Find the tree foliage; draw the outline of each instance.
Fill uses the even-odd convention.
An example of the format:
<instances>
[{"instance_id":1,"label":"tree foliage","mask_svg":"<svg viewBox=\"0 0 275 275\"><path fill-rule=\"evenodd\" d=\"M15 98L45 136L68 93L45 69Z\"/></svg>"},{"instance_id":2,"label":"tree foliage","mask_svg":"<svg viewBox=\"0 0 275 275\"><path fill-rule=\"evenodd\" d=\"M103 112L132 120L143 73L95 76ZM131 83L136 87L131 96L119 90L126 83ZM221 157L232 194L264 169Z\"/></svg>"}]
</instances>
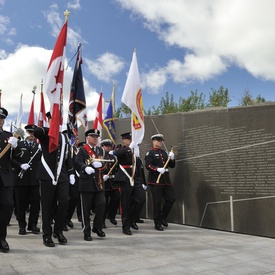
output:
<instances>
[{"instance_id":1,"label":"tree foliage","mask_svg":"<svg viewBox=\"0 0 275 275\"><path fill-rule=\"evenodd\" d=\"M174 99L174 95L167 92L164 97L161 97L159 105L157 107L154 105L147 110L148 111L144 110L145 115L158 115L172 113L193 111L199 109L203 109L211 107L227 107L230 100L228 88L225 88L221 85L218 90L211 88L211 93L209 93L209 99L207 103L205 100L205 95L201 92L195 91L191 91L189 96L186 98L180 96L177 104ZM254 105L266 102L264 98L259 95L254 99L249 92L250 91L245 91L240 103L241 106L245 106ZM126 105L122 103L120 107L115 111L115 117L119 118L126 117L130 117L131 111Z\"/></svg>"},{"instance_id":2,"label":"tree foliage","mask_svg":"<svg viewBox=\"0 0 275 275\"><path fill-rule=\"evenodd\" d=\"M219 86L221 87L217 90L211 88L212 93L210 93L209 98L209 102L207 106L208 107L227 107L228 103L231 101L229 97L229 93L227 87L225 90L223 86Z\"/></svg>"},{"instance_id":3,"label":"tree foliage","mask_svg":"<svg viewBox=\"0 0 275 275\"><path fill-rule=\"evenodd\" d=\"M254 99L253 98L249 91L247 89L244 93L240 103L242 107L243 106L248 106L260 104L266 102L265 98L264 98L259 95Z\"/></svg>"}]
</instances>

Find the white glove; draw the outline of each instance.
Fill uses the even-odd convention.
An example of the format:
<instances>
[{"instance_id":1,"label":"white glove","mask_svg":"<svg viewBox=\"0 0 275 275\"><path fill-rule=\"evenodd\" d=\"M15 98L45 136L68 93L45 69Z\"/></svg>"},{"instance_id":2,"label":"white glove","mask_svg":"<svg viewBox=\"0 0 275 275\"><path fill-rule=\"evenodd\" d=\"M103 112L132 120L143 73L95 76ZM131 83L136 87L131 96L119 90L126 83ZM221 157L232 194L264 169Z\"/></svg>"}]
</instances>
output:
<instances>
[{"instance_id":1,"label":"white glove","mask_svg":"<svg viewBox=\"0 0 275 275\"><path fill-rule=\"evenodd\" d=\"M100 162L95 161L93 162L92 163L92 164L94 168L98 168L102 167L102 163Z\"/></svg>"},{"instance_id":2,"label":"white glove","mask_svg":"<svg viewBox=\"0 0 275 275\"><path fill-rule=\"evenodd\" d=\"M162 174L165 173L165 168L161 167L162 168L157 168L157 171Z\"/></svg>"},{"instance_id":3,"label":"white glove","mask_svg":"<svg viewBox=\"0 0 275 275\"><path fill-rule=\"evenodd\" d=\"M175 154L173 152L169 152L169 155L168 155L172 161L173 160L175 159Z\"/></svg>"},{"instance_id":4,"label":"white glove","mask_svg":"<svg viewBox=\"0 0 275 275\"><path fill-rule=\"evenodd\" d=\"M25 164L21 164L20 167L24 170L26 170L30 168L30 165L27 163L23 163Z\"/></svg>"},{"instance_id":5,"label":"white glove","mask_svg":"<svg viewBox=\"0 0 275 275\"><path fill-rule=\"evenodd\" d=\"M42 150L42 148L40 142L38 145L38 148L41 152Z\"/></svg>"},{"instance_id":6,"label":"white glove","mask_svg":"<svg viewBox=\"0 0 275 275\"><path fill-rule=\"evenodd\" d=\"M89 175L92 175L90 174L95 173L95 171L92 167L88 166L85 168L85 172Z\"/></svg>"},{"instance_id":7,"label":"white glove","mask_svg":"<svg viewBox=\"0 0 275 275\"><path fill-rule=\"evenodd\" d=\"M109 178L109 176L107 175L103 175L103 180L104 182L108 180Z\"/></svg>"},{"instance_id":8,"label":"white glove","mask_svg":"<svg viewBox=\"0 0 275 275\"><path fill-rule=\"evenodd\" d=\"M114 155L114 151L112 149L109 153L110 155Z\"/></svg>"},{"instance_id":9,"label":"white glove","mask_svg":"<svg viewBox=\"0 0 275 275\"><path fill-rule=\"evenodd\" d=\"M142 185L143 189L146 190L147 190L147 186L143 184Z\"/></svg>"},{"instance_id":10,"label":"white glove","mask_svg":"<svg viewBox=\"0 0 275 275\"><path fill-rule=\"evenodd\" d=\"M129 146L132 150L134 148L137 147L137 143L134 141L132 141Z\"/></svg>"},{"instance_id":11,"label":"white glove","mask_svg":"<svg viewBox=\"0 0 275 275\"><path fill-rule=\"evenodd\" d=\"M10 137L8 141L9 145L10 143L12 148L16 148L18 144L18 139L15 137Z\"/></svg>"},{"instance_id":12,"label":"white glove","mask_svg":"<svg viewBox=\"0 0 275 275\"><path fill-rule=\"evenodd\" d=\"M73 174L72 173L69 177L69 181L71 185L74 185L75 181L75 175Z\"/></svg>"}]
</instances>

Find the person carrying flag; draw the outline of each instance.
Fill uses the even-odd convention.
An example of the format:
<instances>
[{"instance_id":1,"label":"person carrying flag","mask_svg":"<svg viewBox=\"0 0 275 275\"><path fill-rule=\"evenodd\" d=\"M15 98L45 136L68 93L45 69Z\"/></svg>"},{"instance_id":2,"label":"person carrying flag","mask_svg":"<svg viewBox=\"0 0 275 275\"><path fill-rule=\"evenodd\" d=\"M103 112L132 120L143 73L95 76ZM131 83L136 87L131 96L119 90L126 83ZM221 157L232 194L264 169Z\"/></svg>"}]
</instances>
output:
<instances>
[{"instance_id":1,"label":"person carrying flag","mask_svg":"<svg viewBox=\"0 0 275 275\"><path fill-rule=\"evenodd\" d=\"M55 245L52 239L52 235L56 238L60 244L66 244L67 240L63 234L63 230L65 226L70 196L69 198L69 182L74 185L75 179L74 170L70 152L69 151L70 146L66 137L61 133L59 133L59 141L57 149L51 152L49 150L49 127L36 127L34 130L34 136L38 139L41 146L42 152L41 164L37 172L37 176L40 181L41 199L42 220L43 240L43 244L48 247L54 247ZM47 115L49 126L51 125L51 115L48 111ZM51 223L54 219L54 229L52 229Z\"/></svg>"}]
</instances>

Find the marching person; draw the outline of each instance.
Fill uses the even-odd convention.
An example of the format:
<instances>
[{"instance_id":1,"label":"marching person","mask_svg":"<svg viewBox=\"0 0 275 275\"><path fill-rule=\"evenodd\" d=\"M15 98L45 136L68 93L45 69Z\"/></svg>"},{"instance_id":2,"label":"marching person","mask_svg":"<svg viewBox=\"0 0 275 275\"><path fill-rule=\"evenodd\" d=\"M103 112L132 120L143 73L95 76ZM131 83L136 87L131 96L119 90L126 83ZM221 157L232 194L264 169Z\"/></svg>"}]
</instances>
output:
<instances>
[{"instance_id":1,"label":"marching person","mask_svg":"<svg viewBox=\"0 0 275 275\"><path fill-rule=\"evenodd\" d=\"M74 171L70 153L69 152L69 145L65 135L59 132L59 144L57 149L50 153L49 150L49 127L36 127L34 130L34 136L38 139L41 146L42 152L41 164L37 172L37 176L40 181L40 187L42 218L43 244L48 247L54 247L55 245L52 239L52 235L56 238L60 244L67 244L67 239L63 234L69 201L69 184L74 184L75 180ZM52 119L49 111L47 114L49 126ZM51 224L54 219L54 231Z\"/></svg>"},{"instance_id":2,"label":"marching person","mask_svg":"<svg viewBox=\"0 0 275 275\"><path fill-rule=\"evenodd\" d=\"M133 155L132 149L136 147L136 146L132 140L131 132L128 132L121 135L123 144L123 146L117 148L113 153L117 157L119 166L118 172L116 173L115 180L119 184L120 192L121 208L122 228L124 235L132 235L131 227L136 230L140 229L139 228L136 223L139 219L142 209L146 199L145 194L145 185L146 185L143 166L142 162L140 158ZM135 170L133 163L133 157L135 162ZM132 174L134 168L134 176Z\"/></svg>"},{"instance_id":3,"label":"marching person","mask_svg":"<svg viewBox=\"0 0 275 275\"><path fill-rule=\"evenodd\" d=\"M71 219L72 219L74 213L78 203L80 199L79 190L79 178L74 168L75 179L75 183L73 184L74 185L70 184L69 189L69 194L70 198L67 215L66 216L66 224L64 228L64 231L68 231L68 227L73 229L74 225ZM77 143L73 145L70 145L70 149L69 151L71 155L72 161L74 167L75 157L76 155L78 150ZM69 136L68 134L68 130L65 130L61 132L67 137L69 144L70 142Z\"/></svg>"},{"instance_id":4,"label":"marching person","mask_svg":"<svg viewBox=\"0 0 275 275\"><path fill-rule=\"evenodd\" d=\"M112 224L117 225L116 215L119 208L120 200L120 195L118 186L117 182L114 182L115 174L117 169L115 156L114 156L108 153L112 150L113 142L109 139L105 139L101 141L101 147L103 148L104 152L104 159L112 160L115 162L111 163L111 162L106 163L106 168L102 171L103 175L103 179L105 183L105 190L106 206L105 210L104 217L103 227L106 227L105 220L106 220L106 216L108 216L108 218Z\"/></svg>"},{"instance_id":5,"label":"marching person","mask_svg":"<svg viewBox=\"0 0 275 275\"><path fill-rule=\"evenodd\" d=\"M22 139L19 143L17 147L21 149L22 153L20 152L14 157L12 162L13 164L15 175L15 185L14 189L15 197L15 203L17 211L16 217L19 225L19 235L26 235L26 225L28 230L35 234L39 234L40 230L37 226L39 215L40 208L40 204L39 181L35 176L37 171L38 164L40 163L41 155L41 151L38 147L38 145L33 134L34 130L37 127L34 125L28 125L24 127L28 135L23 141ZM26 211L29 206L28 227L26 220Z\"/></svg>"},{"instance_id":6,"label":"marching person","mask_svg":"<svg viewBox=\"0 0 275 275\"><path fill-rule=\"evenodd\" d=\"M148 176L148 185L152 195L153 205L153 214L155 226L155 230L162 231L164 230L163 226L166 227L168 226L166 219L175 201L175 195L174 188L171 181L168 168L175 168L175 156L172 151L168 153L161 148L163 144L163 134L156 134L151 137L152 143L153 148L146 153L145 160L146 169L149 171ZM162 198L165 201L162 207ZM164 167L166 163L167 167Z\"/></svg>"},{"instance_id":7,"label":"marching person","mask_svg":"<svg viewBox=\"0 0 275 275\"><path fill-rule=\"evenodd\" d=\"M7 227L9 223L12 216L14 202L13 198L13 194L14 174L12 170L12 164L11 162L12 156L11 152L18 146L18 140L15 136L14 138L11 133L4 130L3 127L5 120L8 115L8 111L2 107L0 109L0 252L9 252L9 246L6 240L7 232ZM4 149L9 149L3 155L1 154L6 151Z\"/></svg>"},{"instance_id":8,"label":"marching person","mask_svg":"<svg viewBox=\"0 0 275 275\"><path fill-rule=\"evenodd\" d=\"M102 231L104 214L106 201L104 191L104 182L102 176L101 169L103 169L101 161L94 161L94 159L101 159L104 153L102 148L97 146L99 135L100 137L100 131L96 129L92 129L85 132L86 140L86 144L79 148L79 151L76 156L75 163L75 167L79 175L79 187L81 203L82 215L82 230L84 234L84 241L92 241L91 231L95 233L100 237L105 237L105 233ZM95 213L93 221L93 227L91 230L90 219L90 212L92 208Z\"/></svg>"}]
</instances>

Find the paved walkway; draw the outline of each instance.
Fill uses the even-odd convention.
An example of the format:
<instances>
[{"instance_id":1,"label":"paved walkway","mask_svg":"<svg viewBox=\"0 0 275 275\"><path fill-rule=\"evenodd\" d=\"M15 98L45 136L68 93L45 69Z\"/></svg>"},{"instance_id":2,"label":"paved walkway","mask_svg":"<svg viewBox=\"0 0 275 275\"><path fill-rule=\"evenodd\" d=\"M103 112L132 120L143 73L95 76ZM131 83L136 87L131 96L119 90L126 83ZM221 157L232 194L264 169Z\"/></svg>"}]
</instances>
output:
<instances>
[{"instance_id":1,"label":"paved walkway","mask_svg":"<svg viewBox=\"0 0 275 275\"><path fill-rule=\"evenodd\" d=\"M10 253L0 253L0 274L30 274L34 275L43 274L67 274L132 274L140 274L144 275L155 274L263 274L275 274L275 239L204 229L194 227L171 224L162 233L154 230L152 220L145 220L145 224L139 224L140 229L137 231L133 230L133 236L122 235L120 221L116 227L107 221L106 238L100 238L93 234L93 242L84 242L80 224L77 220L73 219L75 227L64 234L68 239L68 245L57 245L53 248L45 247L42 243L42 235L29 234L22 236L18 234L18 227L14 217L9 227L7 240L10 246Z\"/></svg>"}]
</instances>

